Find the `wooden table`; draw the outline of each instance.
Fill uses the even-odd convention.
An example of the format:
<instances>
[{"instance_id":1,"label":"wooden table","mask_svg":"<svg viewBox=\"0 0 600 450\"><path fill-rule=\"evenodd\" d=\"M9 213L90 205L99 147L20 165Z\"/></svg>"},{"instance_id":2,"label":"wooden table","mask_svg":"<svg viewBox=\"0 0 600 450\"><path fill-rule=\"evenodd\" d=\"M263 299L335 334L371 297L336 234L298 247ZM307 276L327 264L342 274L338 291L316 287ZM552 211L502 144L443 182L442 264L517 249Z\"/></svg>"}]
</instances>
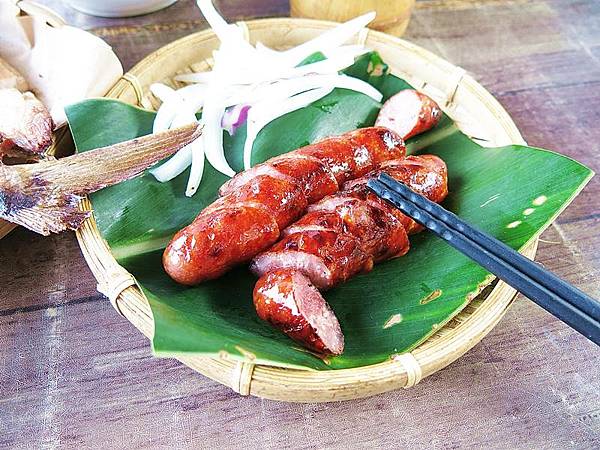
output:
<instances>
[{"instance_id":1,"label":"wooden table","mask_svg":"<svg viewBox=\"0 0 600 450\"><path fill-rule=\"evenodd\" d=\"M333 404L288 404L243 397L172 360L152 358L148 341L128 322L116 314L106 299L95 291L96 284L83 259L73 233L44 238L19 228L0 242L0 448L226 447L271 448L303 447L319 448L376 447L419 448L599 448L600 440L600 350L529 301L520 297L502 322L467 355L410 390L395 392L357 401ZM557 150L599 170L600 144L600 2L555 0L513 1L430 0L419 2L405 37L468 70L505 105L530 144ZM537 260L593 296L600 297L600 181L596 178L542 236ZM127 69L149 52L177 38L207 27L192 1L182 0L162 12L131 19L101 19L79 14L56 0L44 2L63 14L72 24L90 29L112 45ZM287 0L221 0L218 5L229 20L288 14Z\"/></svg>"}]
</instances>

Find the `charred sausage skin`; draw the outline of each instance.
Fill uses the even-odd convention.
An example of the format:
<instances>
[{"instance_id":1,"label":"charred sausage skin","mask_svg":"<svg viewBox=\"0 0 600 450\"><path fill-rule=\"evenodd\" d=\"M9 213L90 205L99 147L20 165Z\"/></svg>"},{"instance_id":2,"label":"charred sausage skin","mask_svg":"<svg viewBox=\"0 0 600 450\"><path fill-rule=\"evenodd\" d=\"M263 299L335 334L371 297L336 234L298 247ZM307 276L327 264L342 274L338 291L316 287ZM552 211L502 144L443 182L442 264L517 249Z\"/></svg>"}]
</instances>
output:
<instances>
[{"instance_id":1,"label":"charred sausage skin","mask_svg":"<svg viewBox=\"0 0 600 450\"><path fill-rule=\"evenodd\" d=\"M318 289L328 289L346 280L360 272L372 270L374 262L404 255L409 249L408 235L421 230L415 222L368 190L365 182L384 171L397 180L403 182L419 193L436 202L443 200L447 193L447 174L446 167L442 160L433 155L413 156L391 162L382 169L378 169L355 181L348 183L342 191L326 197L309 208L309 213L281 233L284 237L267 251L256 256L251 265L251 270L259 276L281 268L292 268L302 271Z\"/></svg>"},{"instance_id":2,"label":"charred sausage skin","mask_svg":"<svg viewBox=\"0 0 600 450\"><path fill-rule=\"evenodd\" d=\"M374 263L404 255L409 249L408 235L420 231L416 223L393 207L370 192L365 185L368 180L384 171L399 181L404 182L415 191L436 202L442 201L447 195L447 171L445 163L438 157L431 155L422 155L393 161L355 181L347 183L342 191L325 198L310 207L310 212L282 232L284 237L270 249L254 258L250 268L260 277L254 292L255 307L259 316L308 348L325 353L340 354L339 342L344 342L337 319L324 311L331 311L323 297L317 296L303 284L307 278L313 288L328 289L350 278L358 273L371 270ZM327 316L328 325L321 323L320 327L307 326L314 318L302 317L302 311L322 310ZM265 297L265 292L272 293L293 291L295 295ZM302 288L293 286L296 281L302 284ZM301 297L300 292L309 292L306 297ZM339 330L339 336L330 330Z\"/></svg>"},{"instance_id":3,"label":"charred sausage skin","mask_svg":"<svg viewBox=\"0 0 600 450\"><path fill-rule=\"evenodd\" d=\"M269 211L262 207L249 204L235 204L199 216L187 227L176 234L163 254L163 265L172 278L181 284L193 285L205 279L217 278L235 265L247 260L247 256L263 251L265 242L274 242L278 239L280 232L276 221ZM192 269L198 266L202 267L201 272Z\"/></svg>"},{"instance_id":4,"label":"charred sausage skin","mask_svg":"<svg viewBox=\"0 0 600 450\"><path fill-rule=\"evenodd\" d=\"M379 127L371 127L354 131L313 144L268 161L236 176L221 188L222 197L202 211L192 223L174 236L163 254L163 265L167 273L176 281L182 284L191 285L219 277L234 266L247 261L276 242L282 230L305 212L307 205L337 191L343 183L368 173L386 161L405 157L405 149L403 139L392 131Z\"/></svg>"}]
</instances>

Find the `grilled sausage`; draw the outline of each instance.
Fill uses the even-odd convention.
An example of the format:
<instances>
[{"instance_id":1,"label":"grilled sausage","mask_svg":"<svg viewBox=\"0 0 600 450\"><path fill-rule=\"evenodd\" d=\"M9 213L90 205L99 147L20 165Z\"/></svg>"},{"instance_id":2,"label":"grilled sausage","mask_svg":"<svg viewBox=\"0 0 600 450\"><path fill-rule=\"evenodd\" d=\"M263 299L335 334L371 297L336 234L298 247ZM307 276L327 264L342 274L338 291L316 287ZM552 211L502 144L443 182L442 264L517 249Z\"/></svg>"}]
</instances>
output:
<instances>
[{"instance_id":1,"label":"grilled sausage","mask_svg":"<svg viewBox=\"0 0 600 450\"><path fill-rule=\"evenodd\" d=\"M293 270L284 269L271 272L260 279L255 287L253 297L256 311L261 319L269 322L289 336L298 341L311 350L320 353L329 353L338 354L342 352L344 347L344 340L339 323L332 310L319 292L301 272Z\"/></svg>"},{"instance_id":2,"label":"grilled sausage","mask_svg":"<svg viewBox=\"0 0 600 450\"><path fill-rule=\"evenodd\" d=\"M386 101L382 107L379 114L375 125L385 127L398 133L406 139L421 133L437 125L442 115L439 107L436 102L429 97L415 90L407 89L399 92Z\"/></svg>"},{"instance_id":3,"label":"grilled sausage","mask_svg":"<svg viewBox=\"0 0 600 450\"><path fill-rule=\"evenodd\" d=\"M254 258L250 268L260 277L254 292L254 303L259 316L310 349L324 353L340 354L343 349L338 346L344 340L338 322L324 299L316 294L316 289L328 289L361 272L370 271L374 263L404 255L409 249L408 235L420 230L416 223L367 189L366 182L384 171L394 178L405 183L415 191L439 203L447 194L447 170L444 162L436 156L424 155L389 162L381 169L376 170L358 180L347 183L342 191L325 198L310 207L308 214L282 232L283 238L267 251ZM322 311L323 317L317 322L314 316L314 311ZM305 285L308 279L310 288Z\"/></svg>"},{"instance_id":4,"label":"grilled sausage","mask_svg":"<svg viewBox=\"0 0 600 450\"><path fill-rule=\"evenodd\" d=\"M192 285L218 277L234 266L247 261L276 242L282 229L300 217L305 211L307 205L337 191L341 184L370 172L386 161L405 157L405 148L402 138L395 133L384 128L372 127L354 131L307 146L268 161L236 176L223 186L221 191L222 197L202 211L192 223L174 236L163 254L163 265L168 274L176 281L183 284Z\"/></svg>"},{"instance_id":5,"label":"grilled sausage","mask_svg":"<svg viewBox=\"0 0 600 450\"><path fill-rule=\"evenodd\" d=\"M439 119L439 108L431 99L414 91L403 92L386 101L377 121L393 129L374 127L357 130L310 145L265 162L235 176L220 188L221 198L201 212L194 222L177 233L165 250L163 257L164 268L174 280L183 284L193 285L220 276L235 265L248 261L259 252L265 250L275 243L281 230L305 213L306 207L339 190L340 185L364 175L388 161L404 157L403 132L409 137L436 124ZM337 239L335 245L349 245ZM399 114L393 121L391 114ZM393 128L399 129L401 134L394 132Z\"/></svg>"}]
</instances>

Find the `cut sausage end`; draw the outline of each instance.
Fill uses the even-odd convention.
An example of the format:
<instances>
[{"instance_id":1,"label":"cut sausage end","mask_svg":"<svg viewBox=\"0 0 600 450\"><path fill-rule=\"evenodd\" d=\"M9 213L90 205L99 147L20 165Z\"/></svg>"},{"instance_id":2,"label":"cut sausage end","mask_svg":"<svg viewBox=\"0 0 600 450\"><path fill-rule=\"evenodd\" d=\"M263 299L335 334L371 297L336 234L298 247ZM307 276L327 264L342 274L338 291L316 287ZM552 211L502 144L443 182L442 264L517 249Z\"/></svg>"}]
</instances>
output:
<instances>
[{"instance_id":1,"label":"cut sausage end","mask_svg":"<svg viewBox=\"0 0 600 450\"><path fill-rule=\"evenodd\" d=\"M254 258L250 267L251 271L257 276L261 276L280 269L288 269L297 271L306 274L313 283L320 289L329 289L332 285L332 273L320 257L303 251L297 251L285 250L283 251L271 251L263 253Z\"/></svg>"},{"instance_id":2,"label":"cut sausage end","mask_svg":"<svg viewBox=\"0 0 600 450\"><path fill-rule=\"evenodd\" d=\"M406 140L411 137L421 133L437 125L442 115L441 110L435 101L424 94L412 89L407 89L399 92L386 101L382 107L379 114L375 125L387 128L396 132Z\"/></svg>"},{"instance_id":3,"label":"cut sausage end","mask_svg":"<svg viewBox=\"0 0 600 450\"><path fill-rule=\"evenodd\" d=\"M304 346L318 353L339 355L344 351L344 339L339 322L332 310L320 293L310 282L308 278L298 271L291 269L283 269L268 273L259 279L254 290L254 303L258 316L286 334Z\"/></svg>"}]
</instances>

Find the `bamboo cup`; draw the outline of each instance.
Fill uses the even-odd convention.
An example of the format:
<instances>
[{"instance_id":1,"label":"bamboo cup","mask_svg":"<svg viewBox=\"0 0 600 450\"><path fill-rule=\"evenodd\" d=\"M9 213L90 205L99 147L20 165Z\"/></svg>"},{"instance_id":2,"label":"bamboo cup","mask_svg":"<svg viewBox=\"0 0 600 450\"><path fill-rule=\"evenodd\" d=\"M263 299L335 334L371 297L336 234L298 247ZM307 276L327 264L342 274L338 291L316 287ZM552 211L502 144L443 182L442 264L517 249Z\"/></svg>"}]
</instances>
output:
<instances>
[{"instance_id":1,"label":"bamboo cup","mask_svg":"<svg viewBox=\"0 0 600 450\"><path fill-rule=\"evenodd\" d=\"M376 19L371 23L370 27L383 32L397 36L403 35L408 25L413 8L416 0L290 0L291 17L299 17L343 22L371 11L376 11L377 15Z\"/></svg>"}]
</instances>

